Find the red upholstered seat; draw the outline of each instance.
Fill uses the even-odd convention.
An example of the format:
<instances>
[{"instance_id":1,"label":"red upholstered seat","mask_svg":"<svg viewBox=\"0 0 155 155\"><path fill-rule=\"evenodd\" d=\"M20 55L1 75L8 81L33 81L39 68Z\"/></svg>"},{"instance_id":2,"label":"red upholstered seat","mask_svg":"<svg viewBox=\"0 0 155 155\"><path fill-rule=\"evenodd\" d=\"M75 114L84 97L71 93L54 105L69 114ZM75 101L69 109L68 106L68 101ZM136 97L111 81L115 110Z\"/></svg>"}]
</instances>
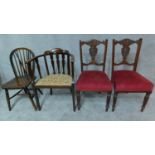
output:
<instances>
[{"instance_id":1,"label":"red upholstered seat","mask_svg":"<svg viewBox=\"0 0 155 155\"><path fill-rule=\"evenodd\" d=\"M113 76L112 80L113 78L114 87L116 92L152 92L153 88L153 83L151 82L143 76L138 73L134 71L121 70L119 71L115 71L113 72Z\"/></svg>"},{"instance_id":2,"label":"red upholstered seat","mask_svg":"<svg viewBox=\"0 0 155 155\"><path fill-rule=\"evenodd\" d=\"M112 86L111 82L108 78L108 77L104 72L100 71L83 71L80 76L78 80L76 85L76 89L79 91L103 91L108 92L112 91Z\"/></svg>"}]
</instances>

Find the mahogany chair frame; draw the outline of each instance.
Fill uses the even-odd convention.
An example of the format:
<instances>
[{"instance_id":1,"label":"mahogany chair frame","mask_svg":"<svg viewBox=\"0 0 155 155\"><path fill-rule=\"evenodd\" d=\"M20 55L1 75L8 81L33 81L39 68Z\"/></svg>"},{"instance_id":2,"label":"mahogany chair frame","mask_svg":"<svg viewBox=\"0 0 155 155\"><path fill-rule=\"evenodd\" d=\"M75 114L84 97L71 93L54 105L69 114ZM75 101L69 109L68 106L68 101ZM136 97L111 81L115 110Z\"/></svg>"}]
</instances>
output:
<instances>
[{"instance_id":1,"label":"mahogany chair frame","mask_svg":"<svg viewBox=\"0 0 155 155\"><path fill-rule=\"evenodd\" d=\"M40 59L43 59L43 65L45 66L46 70L46 75L55 74L67 74L71 76L73 81L72 85L70 86L61 86L63 85L50 86L44 85L40 86L36 86L36 81L34 80L33 81L33 88L35 95L37 106L39 110L41 110L41 106L39 100L37 89L46 88L44 89L49 88L50 90L50 94L52 94L52 89L55 88L61 88L70 89L72 95L73 103L73 111L75 111L76 110L75 97L74 71L74 57L69 51L58 48L55 49L46 51L44 53L33 58L28 61L27 60L28 69L30 76L34 79L35 76L35 71L34 73L32 69L31 71L31 64L34 63L36 64L36 70L38 73L39 77L38 77L39 79L43 78L42 71L40 64ZM48 59L50 59L50 66L47 60ZM62 60L60 62L60 58L61 56ZM56 58L56 60L53 59ZM66 72L65 70L66 67Z\"/></svg>"},{"instance_id":2,"label":"mahogany chair frame","mask_svg":"<svg viewBox=\"0 0 155 155\"><path fill-rule=\"evenodd\" d=\"M34 109L35 110L37 110L37 108L33 100L33 96L30 92L29 86L30 86L32 81L30 77L28 75L26 63L27 60L33 58L35 56L32 50L31 50L27 48L21 47L23 48L17 48L12 51L10 55L10 61L13 71L15 78L14 78L6 83L2 85L2 89L4 89L5 90L6 98L8 106L9 111L11 111L12 110L11 103L10 104L11 99L15 97L15 96L19 94L23 91L24 91L26 95L28 95L29 98L31 102ZM19 91L10 97L9 92L9 90L18 90L19 88ZM33 67L35 66L30 66Z\"/></svg>"},{"instance_id":3,"label":"mahogany chair frame","mask_svg":"<svg viewBox=\"0 0 155 155\"><path fill-rule=\"evenodd\" d=\"M108 40L98 41L100 40L93 39L89 41L81 41L81 39L79 43L80 49L80 56L81 72L85 71L84 70L84 67L88 66L93 65L100 67L102 67L102 71L105 72L106 61L107 53L108 44ZM83 60L83 46L86 45L90 46L89 51L90 56L91 58L90 62L86 63ZM103 53L103 59L101 60L104 60L100 63L97 62L96 58L98 51L97 45L98 47L98 45L102 45L104 46ZM79 111L81 107L80 101L81 99L81 91L76 91L77 97L77 105ZM111 92L106 92L107 94L106 107L106 111L108 111L110 103L110 100L112 92L110 91Z\"/></svg>"},{"instance_id":4,"label":"mahogany chair frame","mask_svg":"<svg viewBox=\"0 0 155 155\"><path fill-rule=\"evenodd\" d=\"M112 56L112 76L113 78L113 73L115 69L116 66L125 65L132 67L131 66L133 67L133 71L137 71L137 67L140 54L142 42L142 38L139 39L135 41L130 39L124 39L119 41L114 39L113 39ZM152 92L133 92L135 91L131 92L119 92L115 90L114 91L113 100L112 111L116 110L115 109L116 104L118 95L120 93L146 93L146 95L145 95L141 109L141 112L143 112L148 102L150 96ZM130 63L127 59L130 52L130 46L134 44L138 45L137 46L134 62ZM122 46L121 53L122 51L122 56L123 60L119 63L116 63L115 60L116 45L118 45L118 44Z\"/></svg>"}]
</instances>

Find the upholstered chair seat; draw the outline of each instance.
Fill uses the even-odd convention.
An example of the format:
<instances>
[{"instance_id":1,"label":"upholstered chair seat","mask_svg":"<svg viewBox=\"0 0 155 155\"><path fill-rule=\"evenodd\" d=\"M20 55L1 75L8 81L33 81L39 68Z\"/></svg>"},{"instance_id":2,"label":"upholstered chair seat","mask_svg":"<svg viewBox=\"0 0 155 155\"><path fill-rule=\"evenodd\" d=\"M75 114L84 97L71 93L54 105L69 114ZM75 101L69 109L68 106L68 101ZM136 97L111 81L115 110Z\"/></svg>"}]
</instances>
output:
<instances>
[{"instance_id":1,"label":"upholstered chair seat","mask_svg":"<svg viewBox=\"0 0 155 155\"><path fill-rule=\"evenodd\" d=\"M153 88L153 83L146 78L140 74L134 71L120 70L118 71L114 71L113 74L113 79L114 87L116 92L152 92Z\"/></svg>"},{"instance_id":2,"label":"upholstered chair seat","mask_svg":"<svg viewBox=\"0 0 155 155\"><path fill-rule=\"evenodd\" d=\"M71 86L72 84L72 77L70 75L64 74L53 74L46 76L37 81L36 86L40 86L38 87L43 86Z\"/></svg>"},{"instance_id":3,"label":"upholstered chair seat","mask_svg":"<svg viewBox=\"0 0 155 155\"><path fill-rule=\"evenodd\" d=\"M78 80L76 85L76 89L79 91L101 91L103 92L112 91L112 85L107 75L102 71L83 71L80 76Z\"/></svg>"}]
</instances>

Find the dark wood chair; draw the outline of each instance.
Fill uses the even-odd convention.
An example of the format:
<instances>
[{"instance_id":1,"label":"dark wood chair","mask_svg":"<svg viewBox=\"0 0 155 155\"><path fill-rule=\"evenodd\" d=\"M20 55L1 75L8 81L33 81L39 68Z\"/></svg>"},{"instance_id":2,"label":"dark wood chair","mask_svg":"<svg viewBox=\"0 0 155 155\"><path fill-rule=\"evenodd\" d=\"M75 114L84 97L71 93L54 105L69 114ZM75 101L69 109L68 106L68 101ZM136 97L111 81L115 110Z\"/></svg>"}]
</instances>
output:
<instances>
[{"instance_id":1,"label":"dark wood chair","mask_svg":"<svg viewBox=\"0 0 155 155\"><path fill-rule=\"evenodd\" d=\"M80 51L81 69L81 73L79 79L78 79L76 84L77 96L77 103L78 109L79 111L81 107L80 100L80 93L83 92L106 92L107 94L107 100L106 107L106 111L108 111L109 107L110 100L112 91L112 86L111 82L105 72L105 68L107 52L108 40L102 41L95 40L91 40L89 41L80 41ZM87 67L91 65L94 65L102 68L102 71L98 70L84 70L84 67ZM103 56L98 56L101 58L100 63L97 59L97 55L99 55L99 46L100 44L103 48L101 51L101 55ZM90 61L88 60L84 60L84 54L87 59L90 55ZM87 46L88 49L89 47L88 51L86 51L84 50L84 46Z\"/></svg>"},{"instance_id":2,"label":"dark wood chair","mask_svg":"<svg viewBox=\"0 0 155 155\"><path fill-rule=\"evenodd\" d=\"M136 41L128 39L122 39L124 40L116 41L118 40L113 40L113 44L112 61L112 79L114 87L114 93L112 111L116 110L115 109L116 101L117 101L117 97L119 93L146 93L143 103L142 107L141 108L141 112L143 112L145 107L147 104L149 97L152 92L153 88L153 83L151 82L143 76L136 72L137 66L141 48L142 43L142 39L136 40ZM123 65L132 67L132 70L116 70L116 67L120 67L118 66ZM116 57L121 54L122 59L119 63L118 60L116 63ZM129 62L129 56L130 54L130 59L133 53L136 55L132 58L135 58L131 61L133 62ZM135 52L133 52L131 52L131 48L133 50L133 45L134 45ZM121 48L118 50L117 51L119 45Z\"/></svg>"},{"instance_id":3,"label":"dark wood chair","mask_svg":"<svg viewBox=\"0 0 155 155\"><path fill-rule=\"evenodd\" d=\"M28 95L29 98L31 102L34 109L35 110L37 110L37 108L33 100L33 96L30 92L29 87L30 86L32 81L28 74L26 65L26 61L34 57L34 53L29 49L25 48L17 48L12 51L10 55L10 61L15 77L13 79L2 85L2 89L4 89L6 94L6 96L8 107L10 112L12 108L11 105L10 100L23 91L24 91L26 95ZM9 92L9 90L17 90L19 89L19 91L10 97ZM33 64L31 67L34 68Z\"/></svg>"},{"instance_id":4,"label":"dark wood chair","mask_svg":"<svg viewBox=\"0 0 155 155\"><path fill-rule=\"evenodd\" d=\"M42 55L39 55L33 58L27 62L29 73L34 80L34 76L36 75L37 79L37 81L33 81L33 86L36 99L36 102L39 110L41 110L41 106L39 102L38 92L37 89L46 88L50 89L51 95L52 93L52 89L55 88L66 88L71 90L73 101L73 109L75 112L76 108L75 102L74 79L74 59L73 55L68 52L70 51L59 49L61 48L57 48L49 51L45 51ZM34 73L31 66L33 63L37 64L36 65L36 68Z\"/></svg>"}]
</instances>

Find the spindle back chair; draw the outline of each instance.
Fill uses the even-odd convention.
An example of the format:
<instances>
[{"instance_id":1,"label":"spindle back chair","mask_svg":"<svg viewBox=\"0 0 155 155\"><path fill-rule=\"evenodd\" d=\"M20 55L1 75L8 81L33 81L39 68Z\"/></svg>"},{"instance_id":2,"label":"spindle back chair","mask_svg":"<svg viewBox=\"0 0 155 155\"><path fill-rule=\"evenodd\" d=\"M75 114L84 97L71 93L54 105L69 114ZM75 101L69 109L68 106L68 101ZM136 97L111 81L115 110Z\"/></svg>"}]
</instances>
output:
<instances>
[{"instance_id":1,"label":"spindle back chair","mask_svg":"<svg viewBox=\"0 0 155 155\"><path fill-rule=\"evenodd\" d=\"M31 49L25 48L15 48L10 54L10 61L13 71L15 78L14 78L1 86L3 87L1 88L5 89L6 97L8 105L9 110L10 112L12 108L11 105L10 100L23 91L28 95L31 102L35 110L37 110L37 108L33 100L33 96L30 92L29 86L31 85L32 80L28 74L28 69L26 64L26 60L27 61L35 56ZM10 98L9 91L14 89L20 89L19 91L12 96ZM35 69L33 64L31 67L32 68L31 70Z\"/></svg>"},{"instance_id":2,"label":"spindle back chair","mask_svg":"<svg viewBox=\"0 0 155 155\"><path fill-rule=\"evenodd\" d=\"M44 53L33 58L27 62L28 68L29 73L33 80L36 75L37 79L37 82L34 81L34 90L36 98L36 100L39 110L41 110L41 106L39 102L39 96L38 98L37 88L50 88L52 95L52 89L55 88L68 88L70 89L72 93L73 103L73 110L75 111L76 109L74 95L75 97L74 90L74 57L69 51L58 48L55 49L46 51ZM35 63L36 65L35 72L31 69L32 63Z\"/></svg>"}]
</instances>

